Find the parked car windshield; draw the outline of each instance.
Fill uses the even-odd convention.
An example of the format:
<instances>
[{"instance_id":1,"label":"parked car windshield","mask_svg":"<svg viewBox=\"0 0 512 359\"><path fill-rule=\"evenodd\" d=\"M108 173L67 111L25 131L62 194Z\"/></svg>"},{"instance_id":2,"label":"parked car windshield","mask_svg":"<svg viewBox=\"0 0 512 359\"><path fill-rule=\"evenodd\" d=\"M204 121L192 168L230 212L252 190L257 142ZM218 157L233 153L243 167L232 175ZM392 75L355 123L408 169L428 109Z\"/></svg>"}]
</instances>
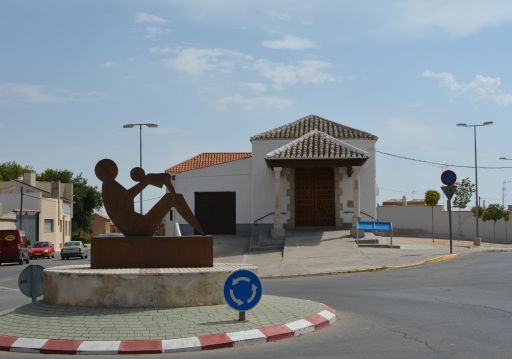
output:
<instances>
[{"instance_id":1,"label":"parked car windshield","mask_svg":"<svg viewBox=\"0 0 512 359\"><path fill-rule=\"evenodd\" d=\"M64 244L64 247L79 246L81 245L81 242L77 241L70 241L72 242L68 242Z\"/></svg>"},{"instance_id":2,"label":"parked car windshield","mask_svg":"<svg viewBox=\"0 0 512 359\"><path fill-rule=\"evenodd\" d=\"M38 242L34 243L32 247L35 248L40 248L47 247L50 245L46 242Z\"/></svg>"}]
</instances>

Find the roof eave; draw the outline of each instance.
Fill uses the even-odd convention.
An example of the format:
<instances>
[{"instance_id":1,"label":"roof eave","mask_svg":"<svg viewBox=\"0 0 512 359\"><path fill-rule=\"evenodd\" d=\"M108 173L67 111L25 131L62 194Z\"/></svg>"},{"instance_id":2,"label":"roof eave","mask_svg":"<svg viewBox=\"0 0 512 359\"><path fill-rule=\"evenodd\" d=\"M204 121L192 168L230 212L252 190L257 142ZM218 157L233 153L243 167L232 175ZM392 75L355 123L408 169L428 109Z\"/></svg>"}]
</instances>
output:
<instances>
[{"instance_id":1,"label":"roof eave","mask_svg":"<svg viewBox=\"0 0 512 359\"><path fill-rule=\"evenodd\" d=\"M266 158L265 160L268 167L271 168L277 167L296 168L325 168L342 167L359 166L363 166L369 158L365 157L363 158L327 159L270 159Z\"/></svg>"}]
</instances>

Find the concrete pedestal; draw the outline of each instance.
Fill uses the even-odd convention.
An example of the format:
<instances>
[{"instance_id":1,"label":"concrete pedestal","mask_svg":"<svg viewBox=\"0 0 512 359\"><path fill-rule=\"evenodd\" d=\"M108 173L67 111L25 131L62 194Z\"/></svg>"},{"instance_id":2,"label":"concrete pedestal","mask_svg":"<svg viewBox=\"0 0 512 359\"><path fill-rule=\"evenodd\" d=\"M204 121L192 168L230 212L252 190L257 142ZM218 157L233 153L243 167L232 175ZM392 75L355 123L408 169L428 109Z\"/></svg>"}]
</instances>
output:
<instances>
[{"instance_id":1,"label":"concrete pedestal","mask_svg":"<svg viewBox=\"0 0 512 359\"><path fill-rule=\"evenodd\" d=\"M226 279L233 270L245 269L257 272L257 266L239 264L216 264L212 267L202 268L166 268L92 269L86 265L64 266L45 269L44 274L44 301L52 304L93 307L134 308L172 308L224 304L223 287Z\"/></svg>"}]
</instances>

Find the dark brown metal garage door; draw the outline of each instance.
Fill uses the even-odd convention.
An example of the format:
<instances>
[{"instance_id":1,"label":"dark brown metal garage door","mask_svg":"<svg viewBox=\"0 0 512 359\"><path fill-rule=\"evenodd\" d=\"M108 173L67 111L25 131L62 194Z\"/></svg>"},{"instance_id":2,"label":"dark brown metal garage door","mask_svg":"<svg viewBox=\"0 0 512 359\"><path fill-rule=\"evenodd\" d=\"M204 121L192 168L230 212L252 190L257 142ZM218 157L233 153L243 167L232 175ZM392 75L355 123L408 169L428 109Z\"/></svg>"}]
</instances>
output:
<instances>
[{"instance_id":1,"label":"dark brown metal garage door","mask_svg":"<svg viewBox=\"0 0 512 359\"><path fill-rule=\"evenodd\" d=\"M236 234L236 192L195 192L195 215L206 234Z\"/></svg>"},{"instance_id":2,"label":"dark brown metal garage door","mask_svg":"<svg viewBox=\"0 0 512 359\"><path fill-rule=\"evenodd\" d=\"M295 168L295 208L296 226L335 226L334 191L334 173L333 168Z\"/></svg>"}]
</instances>

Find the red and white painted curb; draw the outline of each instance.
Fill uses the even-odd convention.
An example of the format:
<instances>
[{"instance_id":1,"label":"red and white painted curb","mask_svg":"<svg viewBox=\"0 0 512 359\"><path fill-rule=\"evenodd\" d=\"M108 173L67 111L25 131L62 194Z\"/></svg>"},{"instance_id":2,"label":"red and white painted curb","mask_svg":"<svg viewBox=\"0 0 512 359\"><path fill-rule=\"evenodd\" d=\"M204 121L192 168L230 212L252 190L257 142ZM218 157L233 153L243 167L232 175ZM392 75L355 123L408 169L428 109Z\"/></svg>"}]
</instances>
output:
<instances>
[{"instance_id":1,"label":"red and white painted curb","mask_svg":"<svg viewBox=\"0 0 512 359\"><path fill-rule=\"evenodd\" d=\"M221 333L184 338L164 340L125 340L103 341L90 341L30 338L6 336L0 335L0 351L22 352L48 354L151 354L206 350L241 346L255 343L276 341L290 337L298 336L321 329L333 323L337 319L336 310L325 305L323 311L299 320L282 325L273 326L251 330L227 333Z\"/></svg>"}]
</instances>

